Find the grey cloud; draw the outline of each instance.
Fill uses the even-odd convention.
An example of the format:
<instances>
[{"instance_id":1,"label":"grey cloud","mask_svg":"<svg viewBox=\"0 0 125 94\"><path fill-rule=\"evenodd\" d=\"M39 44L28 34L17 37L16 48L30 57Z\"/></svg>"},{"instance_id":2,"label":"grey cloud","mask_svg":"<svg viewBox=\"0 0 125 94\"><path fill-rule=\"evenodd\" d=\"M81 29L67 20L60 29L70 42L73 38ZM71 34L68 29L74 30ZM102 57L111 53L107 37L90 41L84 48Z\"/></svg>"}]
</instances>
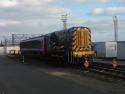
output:
<instances>
[{"instance_id":1,"label":"grey cloud","mask_svg":"<svg viewBox=\"0 0 125 94\"><path fill-rule=\"evenodd\" d=\"M12 8L17 6L18 4L17 0L0 0L0 8Z\"/></svg>"},{"instance_id":2,"label":"grey cloud","mask_svg":"<svg viewBox=\"0 0 125 94\"><path fill-rule=\"evenodd\" d=\"M106 15L111 15L109 16L114 15L124 15L125 13L125 7L123 6L124 7L120 6L122 7L115 7L101 8L95 8L90 14L94 16L95 15L101 15L105 16Z\"/></svg>"},{"instance_id":3,"label":"grey cloud","mask_svg":"<svg viewBox=\"0 0 125 94\"><path fill-rule=\"evenodd\" d=\"M48 19L48 18L52 19L52 17L56 16L54 15L58 16L65 12L69 13L70 11L70 9L59 7L42 6L33 7L32 5L32 7L22 6L18 6L18 7L11 9L1 9L0 11L1 15L0 18L3 19L13 19L22 20L33 19L37 19L39 18L44 19Z\"/></svg>"}]
</instances>

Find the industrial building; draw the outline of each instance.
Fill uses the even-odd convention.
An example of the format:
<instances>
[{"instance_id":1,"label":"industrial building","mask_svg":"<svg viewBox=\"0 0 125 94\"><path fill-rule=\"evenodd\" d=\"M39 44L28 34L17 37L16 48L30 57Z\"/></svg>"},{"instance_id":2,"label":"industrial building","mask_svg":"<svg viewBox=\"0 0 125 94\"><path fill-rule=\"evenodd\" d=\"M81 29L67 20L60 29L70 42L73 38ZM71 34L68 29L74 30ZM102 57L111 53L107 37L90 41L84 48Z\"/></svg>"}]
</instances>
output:
<instances>
[{"instance_id":1,"label":"industrial building","mask_svg":"<svg viewBox=\"0 0 125 94\"><path fill-rule=\"evenodd\" d=\"M119 41L117 42L111 41L109 42L95 42L93 43L94 47L94 51L95 51L97 59L98 58L109 58L116 57L121 60L125 60L125 41Z\"/></svg>"}]
</instances>

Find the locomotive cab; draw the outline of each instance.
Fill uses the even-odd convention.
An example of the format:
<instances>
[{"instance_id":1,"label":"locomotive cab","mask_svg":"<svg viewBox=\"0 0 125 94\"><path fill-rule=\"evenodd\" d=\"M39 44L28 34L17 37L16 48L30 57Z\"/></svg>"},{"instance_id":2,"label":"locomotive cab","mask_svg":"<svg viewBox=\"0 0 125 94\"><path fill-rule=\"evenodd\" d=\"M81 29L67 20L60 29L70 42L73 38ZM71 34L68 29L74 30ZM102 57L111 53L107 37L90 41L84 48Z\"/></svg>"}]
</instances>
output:
<instances>
[{"instance_id":1,"label":"locomotive cab","mask_svg":"<svg viewBox=\"0 0 125 94\"><path fill-rule=\"evenodd\" d=\"M85 27L78 27L80 28L75 28L72 32L72 52L73 62L81 62L85 61L85 58L88 58L88 60L94 55L94 51L92 50L91 43L91 32L89 28Z\"/></svg>"}]
</instances>

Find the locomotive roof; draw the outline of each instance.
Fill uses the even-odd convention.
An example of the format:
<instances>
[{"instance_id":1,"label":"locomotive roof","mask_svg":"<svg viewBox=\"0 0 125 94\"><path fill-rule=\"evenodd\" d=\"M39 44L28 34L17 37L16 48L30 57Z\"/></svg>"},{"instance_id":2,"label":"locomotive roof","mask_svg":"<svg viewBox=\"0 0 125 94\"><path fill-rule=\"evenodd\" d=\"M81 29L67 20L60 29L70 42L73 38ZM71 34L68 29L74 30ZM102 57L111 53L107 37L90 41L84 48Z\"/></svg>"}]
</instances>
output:
<instances>
[{"instance_id":1,"label":"locomotive roof","mask_svg":"<svg viewBox=\"0 0 125 94\"><path fill-rule=\"evenodd\" d=\"M38 39L44 36L42 35L40 36L38 36L26 39L21 41L22 42L24 42L34 40Z\"/></svg>"},{"instance_id":2,"label":"locomotive roof","mask_svg":"<svg viewBox=\"0 0 125 94\"><path fill-rule=\"evenodd\" d=\"M55 32L55 33L63 31L66 32L67 30L71 30L75 28L85 28L90 29L87 27L80 26L76 27L72 27L68 29L64 30L60 30L48 33L49 34L44 34L47 35L48 35ZM25 42L33 40L36 40L42 37L44 37L44 35L39 36L35 37L34 37L23 40L20 42Z\"/></svg>"},{"instance_id":3,"label":"locomotive roof","mask_svg":"<svg viewBox=\"0 0 125 94\"><path fill-rule=\"evenodd\" d=\"M72 27L68 29L65 29L64 31L64 29L52 32L51 32L47 34L44 35L46 35L50 34L55 32L55 33L63 31L66 32L67 30L71 30L75 28L85 28L90 29L87 27L80 26L76 27Z\"/></svg>"}]
</instances>

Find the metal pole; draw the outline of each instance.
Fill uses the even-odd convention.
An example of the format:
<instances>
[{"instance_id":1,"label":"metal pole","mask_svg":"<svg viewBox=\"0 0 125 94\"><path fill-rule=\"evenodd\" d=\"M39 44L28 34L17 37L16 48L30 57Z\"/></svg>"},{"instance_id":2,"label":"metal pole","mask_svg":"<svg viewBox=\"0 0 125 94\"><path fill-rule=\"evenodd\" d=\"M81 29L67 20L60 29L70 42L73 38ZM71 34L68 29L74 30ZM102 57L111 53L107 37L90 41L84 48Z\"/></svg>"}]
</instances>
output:
<instances>
[{"instance_id":1,"label":"metal pole","mask_svg":"<svg viewBox=\"0 0 125 94\"><path fill-rule=\"evenodd\" d=\"M117 16L115 16L113 17L114 25L114 41L116 41L117 43L118 39L118 20Z\"/></svg>"},{"instance_id":2,"label":"metal pole","mask_svg":"<svg viewBox=\"0 0 125 94\"><path fill-rule=\"evenodd\" d=\"M6 56L7 52L7 39L5 38L4 50L4 53Z\"/></svg>"},{"instance_id":3,"label":"metal pole","mask_svg":"<svg viewBox=\"0 0 125 94\"><path fill-rule=\"evenodd\" d=\"M12 35L12 43L13 47L15 43L15 38L13 33Z\"/></svg>"}]
</instances>

